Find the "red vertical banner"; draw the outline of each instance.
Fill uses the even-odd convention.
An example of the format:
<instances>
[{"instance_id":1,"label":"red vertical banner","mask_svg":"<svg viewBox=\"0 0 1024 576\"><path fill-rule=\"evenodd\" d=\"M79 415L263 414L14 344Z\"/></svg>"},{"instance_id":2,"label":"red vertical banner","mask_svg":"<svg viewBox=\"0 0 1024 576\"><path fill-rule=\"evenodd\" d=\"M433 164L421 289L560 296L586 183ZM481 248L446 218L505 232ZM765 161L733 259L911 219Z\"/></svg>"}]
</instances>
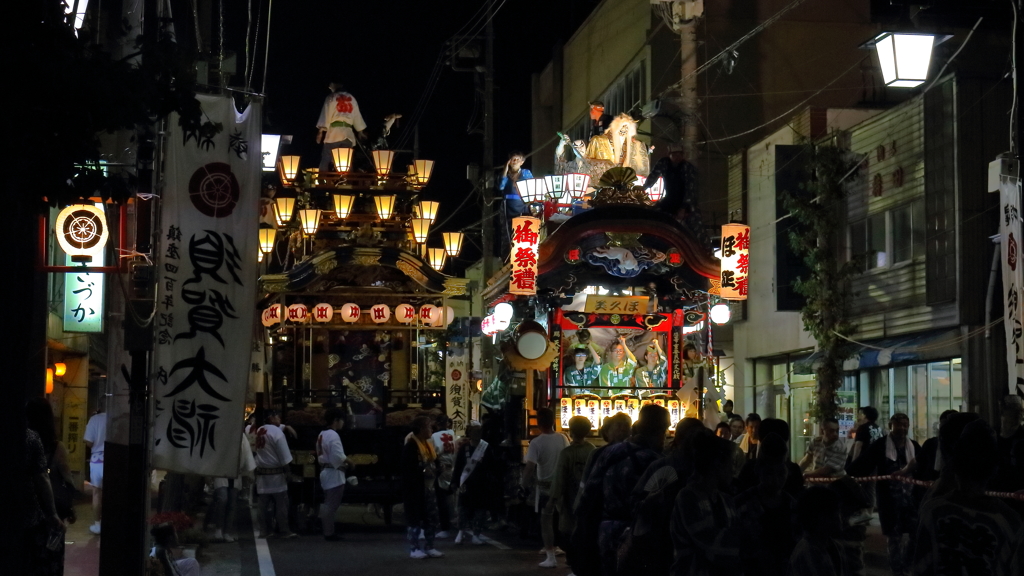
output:
<instances>
[{"instance_id":1,"label":"red vertical banner","mask_svg":"<svg viewBox=\"0 0 1024 576\"><path fill-rule=\"evenodd\" d=\"M750 234L750 227L742 224L728 224L722 226L720 261L721 259L720 295L723 299L736 300L747 300L748 291Z\"/></svg>"},{"instance_id":2,"label":"red vertical banner","mask_svg":"<svg viewBox=\"0 0 1024 576\"><path fill-rule=\"evenodd\" d=\"M510 258L512 266L509 293L519 295L536 295L536 285L538 266L540 221L537 217L515 217L512 222L512 245Z\"/></svg>"}]
</instances>

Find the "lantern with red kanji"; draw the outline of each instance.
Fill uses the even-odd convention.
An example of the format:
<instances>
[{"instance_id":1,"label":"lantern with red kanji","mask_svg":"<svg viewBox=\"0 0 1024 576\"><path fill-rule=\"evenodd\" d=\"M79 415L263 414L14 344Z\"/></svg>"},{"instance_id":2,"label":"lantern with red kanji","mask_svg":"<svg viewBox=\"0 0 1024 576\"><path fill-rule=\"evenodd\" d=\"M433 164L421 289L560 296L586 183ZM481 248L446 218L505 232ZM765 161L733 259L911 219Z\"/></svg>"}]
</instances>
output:
<instances>
[{"instance_id":1,"label":"lantern with red kanji","mask_svg":"<svg viewBox=\"0 0 1024 576\"><path fill-rule=\"evenodd\" d=\"M313 320L319 323L328 323L333 319L334 309L332 305L327 303L320 303L313 306L312 313Z\"/></svg>"},{"instance_id":2,"label":"lantern with red kanji","mask_svg":"<svg viewBox=\"0 0 1024 576\"><path fill-rule=\"evenodd\" d=\"M403 303L398 305L395 310L396 319L403 324L409 324L416 320L416 309L412 305Z\"/></svg>"},{"instance_id":3,"label":"lantern with red kanji","mask_svg":"<svg viewBox=\"0 0 1024 576\"><path fill-rule=\"evenodd\" d=\"M290 305L287 309L287 321L295 323L305 323L308 319L308 308L303 304L298 303Z\"/></svg>"},{"instance_id":4,"label":"lantern with red kanji","mask_svg":"<svg viewBox=\"0 0 1024 576\"><path fill-rule=\"evenodd\" d=\"M439 310L436 306L428 304L420 307L419 314L420 322L424 325L432 325L437 321Z\"/></svg>"},{"instance_id":5,"label":"lantern with red kanji","mask_svg":"<svg viewBox=\"0 0 1024 576\"><path fill-rule=\"evenodd\" d=\"M384 304L378 304L370 307L370 316L373 322L378 324L385 323L391 318L391 311L388 305Z\"/></svg>"},{"instance_id":6,"label":"lantern with red kanji","mask_svg":"<svg viewBox=\"0 0 1024 576\"><path fill-rule=\"evenodd\" d=\"M357 322L361 316L361 309L356 303L345 303L340 310L340 314L343 321L351 323Z\"/></svg>"}]
</instances>

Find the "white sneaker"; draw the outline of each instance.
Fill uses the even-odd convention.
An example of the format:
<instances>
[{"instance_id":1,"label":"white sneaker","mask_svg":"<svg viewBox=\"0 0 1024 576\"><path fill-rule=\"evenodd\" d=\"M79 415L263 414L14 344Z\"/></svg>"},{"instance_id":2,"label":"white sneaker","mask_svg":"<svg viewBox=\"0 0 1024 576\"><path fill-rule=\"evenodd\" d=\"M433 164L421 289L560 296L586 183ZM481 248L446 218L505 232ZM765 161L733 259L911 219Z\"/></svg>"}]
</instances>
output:
<instances>
[{"instance_id":1,"label":"white sneaker","mask_svg":"<svg viewBox=\"0 0 1024 576\"><path fill-rule=\"evenodd\" d=\"M545 560L538 564L539 567L546 568L557 568L557 560L553 554L549 554Z\"/></svg>"},{"instance_id":2,"label":"white sneaker","mask_svg":"<svg viewBox=\"0 0 1024 576\"><path fill-rule=\"evenodd\" d=\"M440 539L445 539L450 537L450 533L447 531L440 531L435 534L435 538Z\"/></svg>"},{"instance_id":3,"label":"white sneaker","mask_svg":"<svg viewBox=\"0 0 1024 576\"><path fill-rule=\"evenodd\" d=\"M424 559L428 557L427 553L419 549L410 551L410 559Z\"/></svg>"},{"instance_id":4,"label":"white sneaker","mask_svg":"<svg viewBox=\"0 0 1024 576\"><path fill-rule=\"evenodd\" d=\"M454 544L459 545L461 545L463 541L464 537L464 532L460 530L457 534L454 540Z\"/></svg>"},{"instance_id":5,"label":"white sneaker","mask_svg":"<svg viewBox=\"0 0 1024 576\"><path fill-rule=\"evenodd\" d=\"M91 525L90 524L89 530L92 534L99 535L100 535L101 531L101 524L98 522L96 522Z\"/></svg>"},{"instance_id":6,"label":"white sneaker","mask_svg":"<svg viewBox=\"0 0 1024 576\"><path fill-rule=\"evenodd\" d=\"M482 545L486 543L482 538L474 534L471 541L473 545Z\"/></svg>"},{"instance_id":7,"label":"white sneaker","mask_svg":"<svg viewBox=\"0 0 1024 576\"><path fill-rule=\"evenodd\" d=\"M426 551L426 555L432 558L439 558L444 557L444 553L443 553L435 548L432 548Z\"/></svg>"},{"instance_id":8,"label":"white sneaker","mask_svg":"<svg viewBox=\"0 0 1024 576\"><path fill-rule=\"evenodd\" d=\"M213 539L217 541L221 541L225 539L224 536L222 529L216 529L213 535Z\"/></svg>"}]
</instances>

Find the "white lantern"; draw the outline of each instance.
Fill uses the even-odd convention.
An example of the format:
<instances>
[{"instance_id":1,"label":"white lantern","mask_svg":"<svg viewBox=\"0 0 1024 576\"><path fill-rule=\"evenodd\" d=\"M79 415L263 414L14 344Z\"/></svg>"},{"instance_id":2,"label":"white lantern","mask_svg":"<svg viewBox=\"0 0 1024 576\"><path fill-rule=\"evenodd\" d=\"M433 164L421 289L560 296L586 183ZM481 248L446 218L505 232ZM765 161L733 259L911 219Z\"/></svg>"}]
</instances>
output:
<instances>
[{"instance_id":1,"label":"white lantern","mask_svg":"<svg viewBox=\"0 0 1024 576\"><path fill-rule=\"evenodd\" d=\"M264 310L261 315L261 322L264 327L268 328L277 323L280 322L280 317L277 311L273 306Z\"/></svg>"},{"instance_id":2,"label":"white lantern","mask_svg":"<svg viewBox=\"0 0 1024 576\"><path fill-rule=\"evenodd\" d=\"M897 88L912 88L924 83L927 79L932 50L936 39L932 34L883 32L870 42L876 50L885 85Z\"/></svg>"},{"instance_id":3,"label":"white lantern","mask_svg":"<svg viewBox=\"0 0 1024 576\"><path fill-rule=\"evenodd\" d=\"M276 304L267 308L265 312L270 325L281 323L284 319L285 311L282 304Z\"/></svg>"},{"instance_id":4,"label":"white lantern","mask_svg":"<svg viewBox=\"0 0 1024 576\"><path fill-rule=\"evenodd\" d=\"M370 307L370 315L373 322L378 324L387 322L391 316L391 312L389 306L385 304L380 304Z\"/></svg>"},{"instance_id":5,"label":"white lantern","mask_svg":"<svg viewBox=\"0 0 1024 576\"><path fill-rule=\"evenodd\" d=\"M718 325L723 325L729 322L731 318L731 309L726 303L720 303L713 306L710 310L710 317L713 322Z\"/></svg>"},{"instance_id":6,"label":"white lantern","mask_svg":"<svg viewBox=\"0 0 1024 576\"><path fill-rule=\"evenodd\" d=\"M308 308L303 304L297 303L289 306L287 310L287 318L289 322L298 323L303 323L307 321L308 317Z\"/></svg>"},{"instance_id":7,"label":"white lantern","mask_svg":"<svg viewBox=\"0 0 1024 576\"><path fill-rule=\"evenodd\" d=\"M647 194L649 198L652 202L657 202L663 197L664 193L664 179L660 176L656 181L651 187L647 189Z\"/></svg>"},{"instance_id":8,"label":"white lantern","mask_svg":"<svg viewBox=\"0 0 1024 576\"><path fill-rule=\"evenodd\" d=\"M361 314L361 309L356 303L345 303L340 311L341 317L343 321L351 323L357 322L360 318Z\"/></svg>"},{"instance_id":9,"label":"white lantern","mask_svg":"<svg viewBox=\"0 0 1024 576\"><path fill-rule=\"evenodd\" d=\"M450 306L445 307L444 320L444 325L447 326L453 322L455 318L455 310Z\"/></svg>"},{"instance_id":10,"label":"white lantern","mask_svg":"<svg viewBox=\"0 0 1024 576\"><path fill-rule=\"evenodd\" d=\"M428 304L420 307L419 314L420 322L424 325L433 325L436 321L438 317L438 307Z\"/></svg>"},{"instance_id":11,"label":"white lantern","mask_svg":"<svg viewBox=\"0 0 1024 576\"><path fill-rule=\"evenodd\" d=\"M325 323L330 322L332 319L334 314L334 310L332 305L328 303L321 303L314 306L312 313L313 318L316 322Z\"/></svg>"},{"instance_id":12,"label":"white lantern","mask_svg":"<svg viewBox=\"0 0 1024 576\"><path fill-rule=\"evenodd\" d=\"M513 306L507 302L502 302L496 305L495 305L493 313L496 318L497 319L506 323L512 319L514 312Z\"/></svg>"},{"instance_id":13,"label":"white lantern","mask_svg":"<svg viewBox=\"0 0 1024 576\"><path fill-rule=\"evenodd\" d=\"M412 322L416 319L416 309L412 305L403 303L398 305L395 310L396 319L403 324L408 324Z\"/></svg>"}]
</instances>

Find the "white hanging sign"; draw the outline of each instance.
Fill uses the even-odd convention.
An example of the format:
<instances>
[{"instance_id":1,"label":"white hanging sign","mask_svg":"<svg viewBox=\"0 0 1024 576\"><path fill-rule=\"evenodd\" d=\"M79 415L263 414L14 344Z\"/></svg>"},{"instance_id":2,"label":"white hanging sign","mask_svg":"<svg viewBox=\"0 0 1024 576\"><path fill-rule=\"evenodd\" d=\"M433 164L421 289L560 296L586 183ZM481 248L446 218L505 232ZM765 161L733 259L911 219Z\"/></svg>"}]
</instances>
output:
<instances>
[{"instance_id":1,"label":"white hanging sign","mask_svg":"<svg viewBox=\"0 0 1024 576\"><path fill-rule=\"evenodd\" d=\"M1022 225L1021 220L1021 188L1020 179L1013 182L1000 182L1000 229L1003 294L1004 327L1006 343L1006 358L1008 373L1008 393L1012 395L1024 396L1024 325L1024 264L1021 260Z\"/></svg>"},{"instance_id":2,"label":"white hanging sign","mask_svg":"<svg viewBox=\"0 0 1024 576\"><path fill-rule=\"evenodd\" d=\"M251 98L245 112L238 112L231 96L198 95L203 118L223 127L213 136L182 132L175 114L168 121L166 186L162 198L158 271L162 288L157 313L157 332L153 358L154 435L153 468L212 477L235 477L238 473L238 429L243 416L251 365L252 332L256 294L261 153L261 99Z\"/></svg>"}]
</instances>

